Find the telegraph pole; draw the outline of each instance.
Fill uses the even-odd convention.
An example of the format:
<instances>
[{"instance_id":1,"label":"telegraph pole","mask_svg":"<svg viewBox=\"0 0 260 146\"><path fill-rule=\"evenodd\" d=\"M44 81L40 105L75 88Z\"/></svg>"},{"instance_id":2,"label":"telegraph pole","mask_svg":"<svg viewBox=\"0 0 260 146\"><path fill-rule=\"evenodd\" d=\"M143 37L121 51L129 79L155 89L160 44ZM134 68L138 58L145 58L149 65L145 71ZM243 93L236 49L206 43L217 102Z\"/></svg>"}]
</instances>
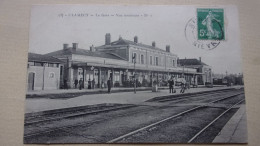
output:
<instances>
[{"instance_id":1,"label":"telegraph pole","mask_svg":"<svg viewBox=\"0 0 260 146\"><path fill-rule=\"evenodd\" d=\"M134 92L136 95L136 71L135 67L136 61L136 55L135 53L132 59L134 63Z\"/></svg>"}]
</instances>

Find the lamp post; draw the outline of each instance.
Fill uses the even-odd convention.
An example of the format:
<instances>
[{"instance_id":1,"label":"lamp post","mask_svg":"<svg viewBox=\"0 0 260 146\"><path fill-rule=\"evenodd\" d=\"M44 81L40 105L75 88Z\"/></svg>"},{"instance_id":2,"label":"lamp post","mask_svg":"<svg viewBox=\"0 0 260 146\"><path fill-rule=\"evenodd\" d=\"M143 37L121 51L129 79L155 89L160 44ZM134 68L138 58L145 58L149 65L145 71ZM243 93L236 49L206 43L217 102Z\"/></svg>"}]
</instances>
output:
<instances>
[{"instance_id":1,"label":"lamp post","mask_svg":"<svg viewBox=\"0 0 260 146\"><path fill-rule=\"evenodd\" d=\"M44 90L45 82L44 84L45 80L45 65L48 63L43 63L43 79L42 90Z\"/></svg>"}]
</instances>

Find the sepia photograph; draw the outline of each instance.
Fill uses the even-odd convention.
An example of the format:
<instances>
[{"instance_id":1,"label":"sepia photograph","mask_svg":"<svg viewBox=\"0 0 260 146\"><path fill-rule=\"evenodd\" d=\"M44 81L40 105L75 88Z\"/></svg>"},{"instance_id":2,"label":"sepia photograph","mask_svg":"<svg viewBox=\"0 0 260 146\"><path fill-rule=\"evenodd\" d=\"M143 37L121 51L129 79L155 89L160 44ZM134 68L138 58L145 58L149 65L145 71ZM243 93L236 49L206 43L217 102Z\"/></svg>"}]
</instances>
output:
<instances>
[{"instance_id":1,"label":"sepia photograph","mask_svg":"<svg viewBox=\"0 0 260 146\"><path fill-rule=\"evenodd\" d=\"M24 125L24 144L89 143L199 143L247 143L247 133L246 106L244 87L244 79L241 54L239 20L238 10L236 6L228 5L213 6L181 5L176 6L156 5L129 6L125 5L33 5L31 11L26 86Z\"/></svg>"}]
</instances>

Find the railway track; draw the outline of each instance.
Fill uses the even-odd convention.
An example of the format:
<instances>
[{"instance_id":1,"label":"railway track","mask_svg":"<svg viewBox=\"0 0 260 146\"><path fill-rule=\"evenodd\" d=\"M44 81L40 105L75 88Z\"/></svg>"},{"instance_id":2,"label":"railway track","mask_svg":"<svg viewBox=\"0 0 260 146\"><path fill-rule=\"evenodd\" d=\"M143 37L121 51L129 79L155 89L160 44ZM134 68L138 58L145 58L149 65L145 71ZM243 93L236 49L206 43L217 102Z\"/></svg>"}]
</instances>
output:
<instances>
[{"instance_id":1,"label":"railway track","mask_svg":"<svg viewBox=\"0 0 260 146\"><path fill-rule=\"evenodd\" d=\"M211 126L214 124L212 123L214 123L218 120L228 112L234 107L239 104L243 102L245 100L243 99L239 101L231 106L226 110L223 112L217 117L213 120L207 125L203 128L191 138L188 142L188 143L192 143L200 134L201 136L201 132L202 133Z\"/></svg>"},{"instance_id":2,"label":"railway track","mask_svg":"<svg viewBox=\"0 0 260 146\"><path fill-rule=\"evenodd\" d=\"M100 107L98 108L91 109L91 107L85 107L87 106L73 108L69 108L61 110L53 111L48 111L44 113L38 114L32 114L25 117L25 121L24 125L26 126L36 124L43 123L51 121L55 121L63 119L74 118L83 116L88 115L101 113L106 112L123 109L134 107L136 107L136 105L131 105L133 104L125 105L117 104L113 106L108 106L100 105Z\"/></svg>"},{"instance_id":3,"label":"railway track","mask_svg":"<svg viewBox=\"0 0 260 146\"><path fill-rule=\"evenodd\" d=\"M24 124L25 126L38 124L48 122L55 121L63 119L66 119L79 117L87 115L95 114L117 110L131 108L131 107L135 107L137 105L127 104L129 105L123 104L125 105L119 104L99 104L101 105L87 106L82 106L78 107L68 108L57 110L53 110L35 113L30 113L25 115L25 122ZM196 96L181 96L181 97L166 99L165 98L161 99L156 99L155 101L161 102L172 101L176 101L182 99L190 98ZM219 91L216 93L208 92L210 93L203 93L199 94L200 96L205 95L209 95L214 96L222 94L228 92L230 92L230 90L225 90L223 91Z\"/></svg>"},{"instance_id":4,"label":"railway track","mask_svg":"<svg viewBox=\"0 0 260 146\"><path fill-rule=\"evenodd\" d=\"M24 138L28 138L34 136L40 135L53 132L59 130L64 130L80 126L85 126L95 124L99 122L101 122L107 120L106 118L102 118L102 119L95 120L90 122L85 122L72 125L70 125L59 127L54 128L46 130L35 132L27 134L24 134ZM132 112L128 112L124 114L125 113L121 114L117 114L116 117L109 117L112 118L116 118L125 116L129 116L129 115L138 113L143 112L145 112L153 109L153 107L152 107ZM116 108L118 109L114 108L113 110L109 110L111 111L123 109L126 109L123 107L121 108ZM108 112L108 110L104 111L99 111L100 113L103 112ZM43 122L49 121L47 120L45 121L39 121L40 123ZM129 106L129 108L134 107L136 106ZM38 124L38 122L33 123L36 124ZM98 113L97 111L96 113ZM55 120L57 120L56 118Z\"/></svg>"},{"instance_id":5,"label":"railway track","mask_svg":"<svg viewBox=\"0 0 260 146\"><path fill-rule=\"evenodd\" d=\"M104 113L111 111L117 111L115 110L125 109L137 106L135 105L121 105L117 107L110 106L110 108L106 109L98 110L90 112L77 113L71 112L72 113L68 112L70 114L57 117L49 118L44 118L40 120L35 120L27 121L26 126L35 125L41 123L49 122L64 119L70 118L81 117L85 115L89 115L93 114ZM205 107L209 104L214 103L216 103L239 95L243 93L238 93L223 97L213 101L205 103L204 105L198 106L195 107L184 111L173 116L167 118L155 123L149 125L129 133L127 135L121 136L115 139L108 141L108 143L113 143L119 141L123 138L128 137L132 135L148 128L154 126L163 122L165 122L191 112L197 109L204 107ZM93 120L94 121L80 123L58 127L50 128L46 130L38 131L34 132L30 132L24 135L24 139L27 139L31 137L48 134L52 133L52 132L72 129L76 127L85 126L90 126L99 122L103 122L109 119L104 118L103 119ZM125 113L116 115L114 118L128 116L132 114L153 110L153 108L147 108L147 109ZM46 112L48 113L42 113L41 117L45 117L52 114L54 114L50 112L51 113ZM31 117L31 119L36 119L32 117L34 116L33 114L27 117ZM83 108L84 107L79 107L78 110ZM226 94L224 92L219 92L219 94L222 93ZM59 113L64 113L64 111L63 111ZM53 115L57 115L57 113L53 113L55 114ZM214 96L215 94L210 93ZM70 110L65 111L65 113Z\"/></svg>"},{"instance_id":6,"label":"railway track","mask_svg":"<svg viewBox=\"0 0 260 146\"><path fill-rule=\"evenodd\" d=\"M179 95L176 96L174 95L159 97L148 100L147 102L163 102L174 101L182 99L190 98L194 97L209 96L216 96L220 95L224 93L233 92L238 92L243 93L243 90L239 89L224 89L226 90L221 90L213 92L212 91L199 93L193 94L188 94L183 96Z\"/></svg>"},{"instance_id":7,"label":"railway track","mask_svg":"<svg viewBox=\"0 0 260 146\"><path fill-rule=\"evenodd\" d=\"M151 129L151 128L161 124L168 121L173 120L179 117L184 115L195 111L199 109L207 106L207 104L210 104L225 100L226 99L232 98L232 97L240 95L240 92L239 94L221 98L210 102L203 105L197 106L193 108L189 109L177 114L166 118L156 122L140 128L138 129L123 135L108 141L107 143L116 143L120 141L138 133L147 129ZM191 142L197 137L210 126L227 112L235 106L240 103L244 101L244 99L236 103L230 107L224 112L211 122L205 127L191 138L188 142Z\"/></svg>"}]
</instances>

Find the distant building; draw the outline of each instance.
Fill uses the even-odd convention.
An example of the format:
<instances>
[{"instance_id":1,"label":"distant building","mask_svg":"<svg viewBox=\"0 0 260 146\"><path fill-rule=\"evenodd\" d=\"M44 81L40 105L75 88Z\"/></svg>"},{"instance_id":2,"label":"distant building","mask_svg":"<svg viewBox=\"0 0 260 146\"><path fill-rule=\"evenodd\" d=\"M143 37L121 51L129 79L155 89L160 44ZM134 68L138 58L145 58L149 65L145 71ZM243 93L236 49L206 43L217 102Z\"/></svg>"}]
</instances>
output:
<instances>
[{"instance_id":1,"label":"distant building","mask_svg":"<svg viewBox=\"0 0 260 146\"><path fill-rule=\"evenodd\" d=\"M198 73L197 80L198 84L201 85L205 85L206 82L210 83L214 82L212 80L212 70L211 66L208 65L201 61L201 57L198 59L179 59L178 61L178 65L185 68L188 67L186 68L191 68L196 69L197 73Z\"/></svg>"},{"instance_id":2,"label":"distant building","mask_svg":"<svg viewBox=\"0 0 260 146\"><path fill-rule=\"evenodd\" d=\"M109 33L105 35L105 44L101 46L95 47L90 45L90 50L87 50L79 48L77 43L73 43L71 48L68 44L63 44L63 49L46 54L46 55L55 57L61 60L65 63L62 69L63 79L66 79L68 81L68 85L72 88L75 80L83 79L85 88L89 85L89 81L95 80L95 86L99 88L101 84L106 82L111 77L113 85L118 86L125 86L125 83L134 80L134 72L136 72L136 76L135 79L141 84L146 83L150 86L156 83L160 84L167 81L173 75L180 78L183 74L187 78L193 78L196 80L197 76L202 74L197 72L197 69L189 68L185 67L185 68L177 66L177 55L170 52L170 47L171 46L167 45L165 50L157 47L155 41L150 45L146 45L138 42L138 37L136 36L133 41L126 40L121 37L117 40L111 43L111 37ZM134 66L134 56L136 56L136 63Z\"/></svg>"},{"instance_id":3,"label":"distant building","mask_svg":"<svg viewBox=\"0 0 260 146\"><path fill-rule=\"evenodd\" d=\"M38 90L59 89L60 85L60 65L62 62L62 61L58 59L51 56L42 55L33 53L28 53L28 64L27 69L28 75L27 80L28 78L27 87L28 91L37 90Z\"/></svg>"}]
</instances>

